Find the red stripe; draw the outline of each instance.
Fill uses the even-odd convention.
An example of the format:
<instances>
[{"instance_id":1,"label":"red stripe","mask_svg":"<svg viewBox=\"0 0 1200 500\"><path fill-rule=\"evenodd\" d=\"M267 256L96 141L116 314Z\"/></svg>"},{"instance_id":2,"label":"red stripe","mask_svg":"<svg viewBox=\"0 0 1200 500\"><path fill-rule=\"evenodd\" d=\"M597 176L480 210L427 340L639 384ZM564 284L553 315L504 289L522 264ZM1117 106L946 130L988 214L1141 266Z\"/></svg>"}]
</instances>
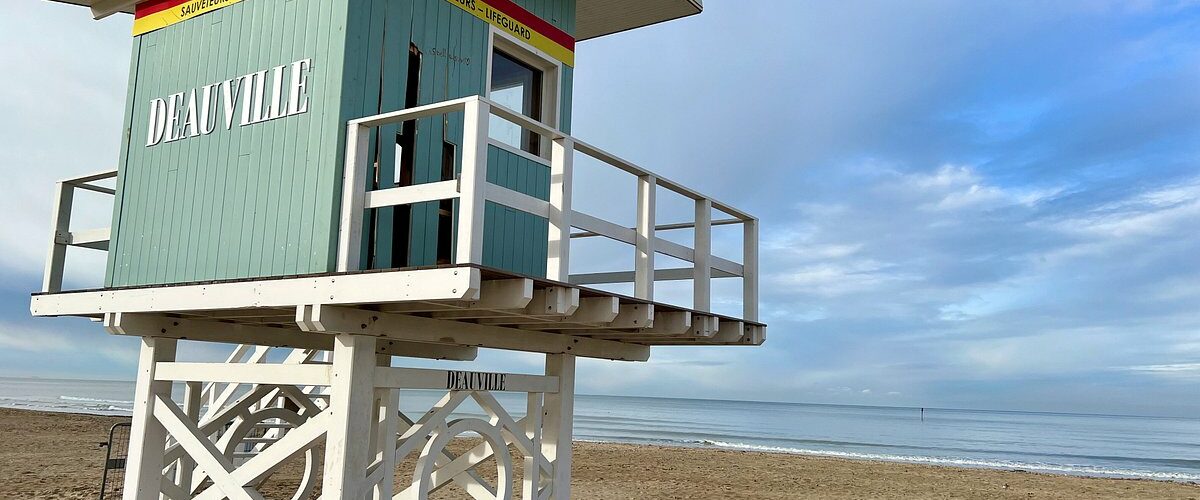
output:
<instances>
[{"instance_id":1,"label":"red stripe","mask_svg":"<svg viewBox=\"0 0 1200 500\"><path fill-rule=\"evenodd\" d=\"M137 4L135 11L135 19L139 18L159 12L179 5L185 3L190 0L147 0Z\"/></svg>"},{"instance_id":2,"label":"red stripe","mask_svg":"<svg viewBox=\"0 0 1200 500\"><path fill-rule=\"evenodd\" d=\"M568 34L546 21L534 15L510 0L485 0L487 4L517 21L528 26L539 33L569 50L574 51L575 39Z\"/></svg>"}]
</instances>

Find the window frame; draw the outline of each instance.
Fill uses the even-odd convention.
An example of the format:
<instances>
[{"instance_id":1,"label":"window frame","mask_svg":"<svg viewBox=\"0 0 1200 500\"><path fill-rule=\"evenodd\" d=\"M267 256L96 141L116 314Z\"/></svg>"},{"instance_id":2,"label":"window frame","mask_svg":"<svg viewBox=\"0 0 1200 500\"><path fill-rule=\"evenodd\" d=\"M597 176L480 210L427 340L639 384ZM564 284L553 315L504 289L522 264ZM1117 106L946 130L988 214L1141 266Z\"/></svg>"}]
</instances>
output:
<instances>
[{"instance_id":1,"label":"window frame","mask_svg":"<svg viewBox=\"0 0 1200 500\"><path fill-rule=\"evenodd\" d=\"M493 56L497 50L513 59L542 72L541 102L539 104L542 117L538 121L554 129L561 129L559 122L560 114L562 63L547 54L516 38L490 25L490 32L487 55L484 96L490 96L492 92L492 78ZM538 139L538 157L549 160L550 141L541 135L536 135ZM489 138L489 143L507 150L527 155L532 155L520 148L515 148L505 143Z\"/></svg>"}]
</instances>

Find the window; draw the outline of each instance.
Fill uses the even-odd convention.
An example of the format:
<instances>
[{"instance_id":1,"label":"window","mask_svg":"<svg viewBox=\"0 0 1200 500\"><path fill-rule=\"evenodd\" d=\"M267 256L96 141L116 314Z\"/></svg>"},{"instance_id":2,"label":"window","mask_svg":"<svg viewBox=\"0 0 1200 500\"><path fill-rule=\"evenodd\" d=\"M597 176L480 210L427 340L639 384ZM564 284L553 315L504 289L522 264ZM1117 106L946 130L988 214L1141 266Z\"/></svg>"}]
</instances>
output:
<instances>
[{"instance_id":1,"label":"window","mask_svg":"<svg viewBox=\"0 0 1200 500\"><path fill-rule=\"evenodd\" d=\"M542 121L543 72L499 50L494 50L492 60L490 89L488 97L501 105L521 113L535 120ZM540 155L540 137L507 120L493 115L489 124L491 138L535 155Z\"/></svg>"}]
</instances>

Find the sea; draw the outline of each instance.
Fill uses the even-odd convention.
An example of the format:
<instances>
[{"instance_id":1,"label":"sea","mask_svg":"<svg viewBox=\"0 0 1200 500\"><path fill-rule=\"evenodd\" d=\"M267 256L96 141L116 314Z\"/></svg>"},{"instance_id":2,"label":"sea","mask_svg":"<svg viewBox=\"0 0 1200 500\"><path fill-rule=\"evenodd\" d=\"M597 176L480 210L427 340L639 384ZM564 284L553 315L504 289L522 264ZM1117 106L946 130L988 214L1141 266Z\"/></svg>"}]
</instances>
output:
<instances>
[{"instance_id":1,"label":"sea","mask_svg":"<svg viewBox=\"0 0 1200 500\"><path fill-rule=\"evenodd\" d=\"M1190 418L934 408L920 408L579 395L575 398L575 440L738 450L993 469L1019 470L1089 476L1200 482L1200 419ZM0 378L0 407L109 415L131 415L133 383L115 381ZM411 415L421 415L442 395L437 391L402 391L400 409ZM502 393L496 397L519 419L525 406L522 394ZM462 415L482 415L481 409L463 406Z\"/></svg>"}]
</instances>

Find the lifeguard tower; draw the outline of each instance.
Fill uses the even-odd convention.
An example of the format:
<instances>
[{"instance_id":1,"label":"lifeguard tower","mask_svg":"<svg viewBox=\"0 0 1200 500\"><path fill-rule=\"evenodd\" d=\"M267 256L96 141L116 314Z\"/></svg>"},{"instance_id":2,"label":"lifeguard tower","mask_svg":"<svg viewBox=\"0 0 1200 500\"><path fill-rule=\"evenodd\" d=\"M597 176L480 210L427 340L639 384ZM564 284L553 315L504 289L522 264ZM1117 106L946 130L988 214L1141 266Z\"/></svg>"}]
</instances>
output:
<instances>
[{"instance_id":1,"label":"lifeguard tower","mask_svg":"<svg viewBox=\"0 0 1200 500\"><path fill-rule=\"evenodd\" d=\"M700 0L72 0L98 18L121 13L134 15L133 46L123 143L116 170L59 182L43 289L30 300L33 316L82 316L102 323L107 332L142 339L124 498L263 498L257 487L286 461L305 457L305 472L293 498L307 498L319 487L323 498L423 498L448 485L473 498L569 499L576 357L646 362L654 345L761 345L767 328L757 320L757 219L570 135L574 43L700 13ZM610 221L572 206L575 165L584 158L628 174L636 192L636 223ZM403 367L406 357L472 361L480 347L545 354L545 373L519 374ZM571 243L599 237L627 244L633 259L626 271L570 274ZM63 290L64 259L70 246L107 251L107 271L102 289ZM112 227L86 230L70 227L73 196L79 189L113 195ZM175 356L178 339L236 344L225 363L178 362ZM712 313L710 285L715 278L741 278L743 310L739 317ZM695 203L693 221L659 222L657 196L665 190ZM445 390L445 396L420 416L397 411L402 389ZM741 263L713 254L713 227L741 225ZM655 284L671 280L692 280L692 307L656 302ZM463 434L482 437L482 444L456 455L446 445ZM527 393L525 408L505 409L493 392ZM469 399L485 411L486 418L451 416ZM663 232L693 231L691 247L663 237ZM397 479L397 462L416 456L411 476ZM656 254L687 262L685 267L656 267ZM490 458L495 464L494 482L475 469ZM632 283L631 295L604 289L615 283ZM171 398L175 382L186 386L181 402ZM518 478L513 454L523 461Z\"/></svg>"}]
</instances>

